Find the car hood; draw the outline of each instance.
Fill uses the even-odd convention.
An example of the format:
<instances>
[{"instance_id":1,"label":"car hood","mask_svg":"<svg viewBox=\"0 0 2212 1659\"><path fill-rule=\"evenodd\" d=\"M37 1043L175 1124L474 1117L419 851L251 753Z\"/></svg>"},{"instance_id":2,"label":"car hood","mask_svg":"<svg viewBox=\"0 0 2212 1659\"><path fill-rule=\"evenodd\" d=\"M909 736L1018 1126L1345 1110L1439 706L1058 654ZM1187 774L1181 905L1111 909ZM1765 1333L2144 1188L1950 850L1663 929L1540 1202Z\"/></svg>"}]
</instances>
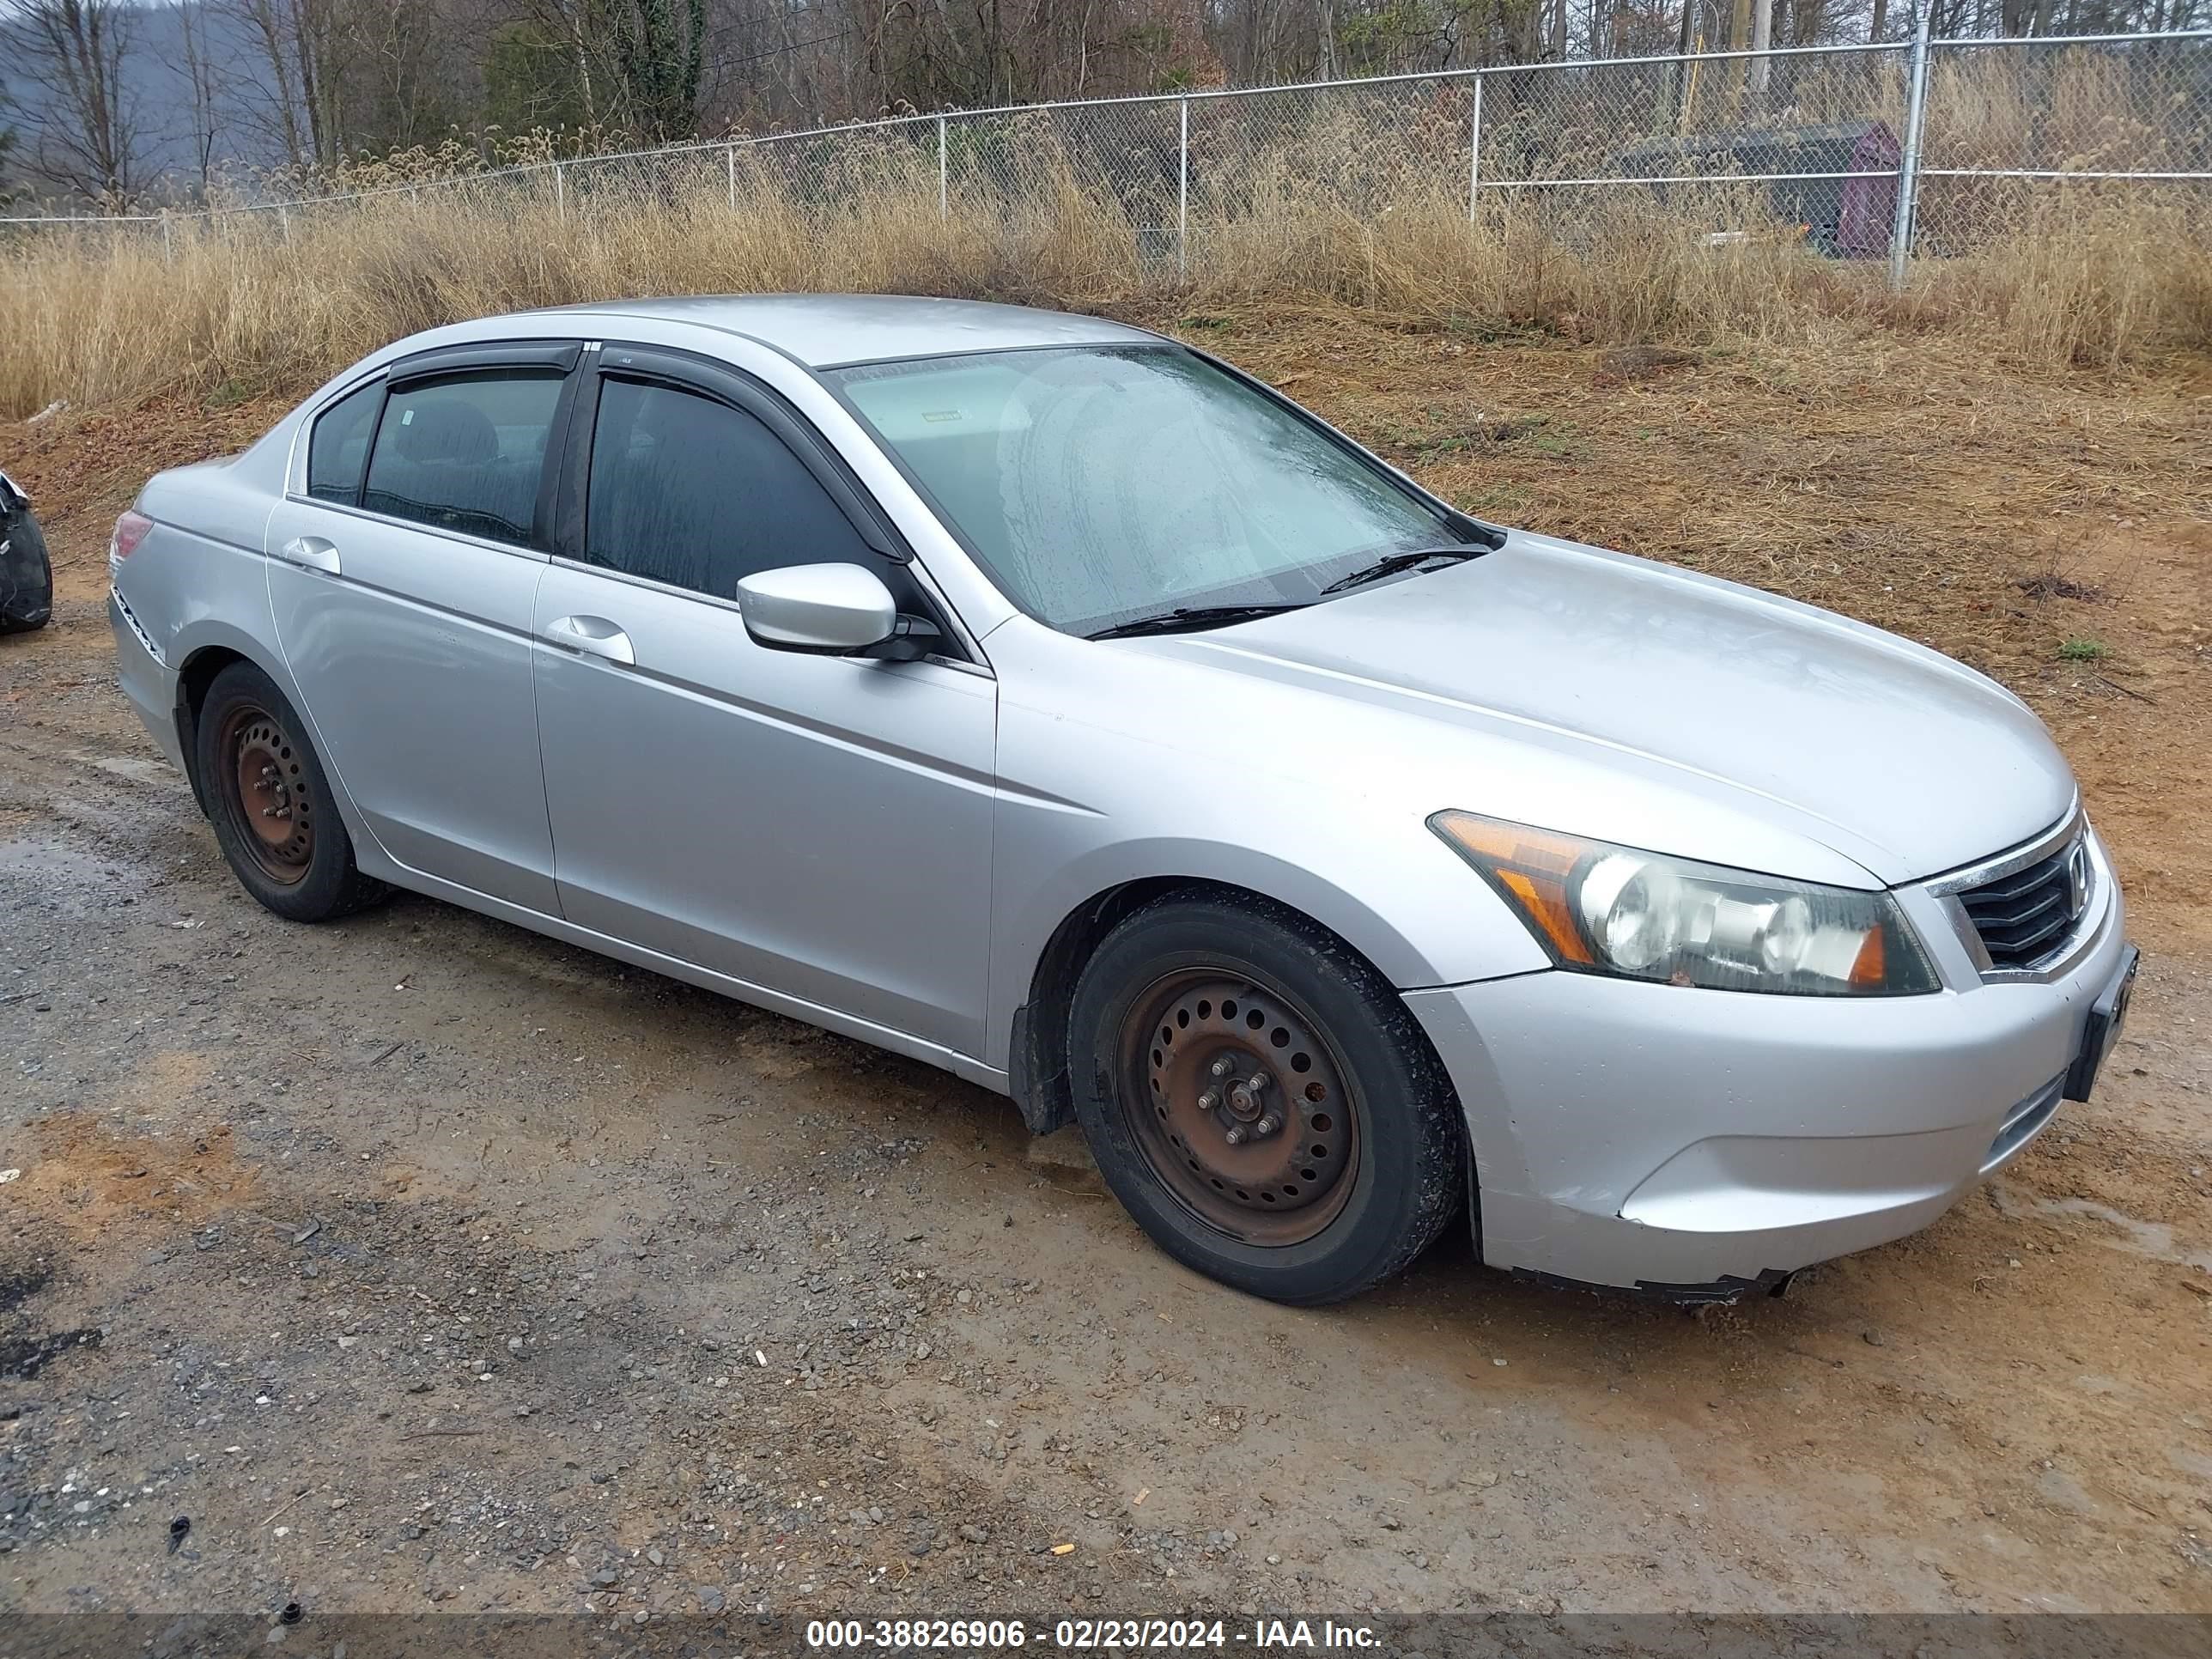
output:
<instances>
[{"instance_id":1,"label":"car hood","mask_svg":"<svg viewBox=\"0 0 2212 1659\"><path fill-rule=\"evenodd\" d=\"M1675 786L1814 839L1892 884L1959 866L2027 839L2061 818L2075 798L2072 775L2037 717L1993 681L1928 648L1814 607L1641 559L1516 532L1501 550L1470 562L1231 629L1145 641L1164 653L1307 686L1529 742L1650 777L1656 769ZM1639 842L1632 811L1626 822L1542 825L1695 857L1699 849ZM1510 812L1510 805L1475 785L1466 806Z\"/></svg>"}]
</instances>

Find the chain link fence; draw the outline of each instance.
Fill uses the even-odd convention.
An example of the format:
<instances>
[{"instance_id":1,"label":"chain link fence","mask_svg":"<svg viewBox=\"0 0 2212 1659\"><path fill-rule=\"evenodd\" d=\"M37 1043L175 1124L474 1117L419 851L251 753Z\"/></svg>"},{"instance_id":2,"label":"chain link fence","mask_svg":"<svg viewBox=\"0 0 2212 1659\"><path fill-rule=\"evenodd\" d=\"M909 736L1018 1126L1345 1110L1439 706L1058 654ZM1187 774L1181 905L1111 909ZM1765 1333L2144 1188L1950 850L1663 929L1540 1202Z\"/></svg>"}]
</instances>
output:
<instances>
[{"instance_id":1,"label":"chain link fence","mask_svg":"<svg viewBox=\"0 0 2212 1659\"><path fill-rule=\"evenodd\" d=\"M1892 282L1905 284L1911 257L1953 258L2035 228L2045 215L2078 210L2085 193L2160 192L2177 201L2185 226L2202 234L2212 194L2212 29L2120 36L1935 40L1530 64L1302 85L954 112L492 170L344 195L132 215L0 217L0 240L134 238L168 244L178 233L289 236L301 222L401 194L432 201L448 191L550 203L561 220L586 223L603 204L695 212L771 195L803 212L885 198L988 208L1058 187L1118 207L1143 262L1188 268L1226 227L1299 224L1332 216L1371 225L1390 213L1460 206L1479 227L1492 213L1534 210L1560 226L1624 199L1661 203L1714 240L1795 235L1826 257L1887 262Z\"/></svg>"}]
</instances>

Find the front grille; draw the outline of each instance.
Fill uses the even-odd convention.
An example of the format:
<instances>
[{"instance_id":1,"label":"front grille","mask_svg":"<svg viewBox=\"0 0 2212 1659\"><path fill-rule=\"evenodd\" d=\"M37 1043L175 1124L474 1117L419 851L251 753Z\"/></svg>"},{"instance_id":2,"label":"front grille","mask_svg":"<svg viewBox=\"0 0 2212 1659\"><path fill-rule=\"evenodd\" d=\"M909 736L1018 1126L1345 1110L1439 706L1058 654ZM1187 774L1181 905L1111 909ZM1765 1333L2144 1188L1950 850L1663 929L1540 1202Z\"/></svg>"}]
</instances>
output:
<instances>
[{"instance_id":1,"label":"front grille","mask_svg":"<svg viewBox=\"0 0 2212 1659\"><path fill-rule=\"evenodd\" d=\"M2084 841L2079 835L2051 854L2027 867L1959 893L1959 900L1979 936L1993 969L2027 969L2049 957L2066 940L2086 902L2088 863Z\"/></svg>"}]
</instances>

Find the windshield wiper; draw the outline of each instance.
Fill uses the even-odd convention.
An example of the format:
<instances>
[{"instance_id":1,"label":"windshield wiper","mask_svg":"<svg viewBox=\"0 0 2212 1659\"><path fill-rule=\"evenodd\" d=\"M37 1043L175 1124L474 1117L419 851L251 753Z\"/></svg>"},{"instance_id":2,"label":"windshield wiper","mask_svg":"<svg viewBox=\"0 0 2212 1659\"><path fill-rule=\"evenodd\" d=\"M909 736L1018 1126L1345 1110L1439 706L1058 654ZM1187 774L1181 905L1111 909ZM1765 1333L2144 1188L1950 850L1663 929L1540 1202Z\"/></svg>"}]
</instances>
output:
<instances>
[{"instance_id":1,"label":"windshield wiper","mask_svg":"<svg viewBox=\"0 0 2212 1659\"><path fill-rule=\"evenodd\" d=\"M1191 631L1301 609L1309 602L1297 601L1182 607L1103 628L1084 636L1091 640Z\"/></svg>"},{"instance_id":2,"label":"windshield wiper","mask_svg":"<svg viewBox=\"0 0 2212 1659\"><path fill-rule=\"evenodd\" d=\"M1441 559L1457 562L1477 558L1492 550L1490 547L1473 544L1451 544L1392 554L1353 571L1324 586L1321 590L1324 595L1362 586L1414 568L1431 561Z\"/></svg>"}]
</instances>

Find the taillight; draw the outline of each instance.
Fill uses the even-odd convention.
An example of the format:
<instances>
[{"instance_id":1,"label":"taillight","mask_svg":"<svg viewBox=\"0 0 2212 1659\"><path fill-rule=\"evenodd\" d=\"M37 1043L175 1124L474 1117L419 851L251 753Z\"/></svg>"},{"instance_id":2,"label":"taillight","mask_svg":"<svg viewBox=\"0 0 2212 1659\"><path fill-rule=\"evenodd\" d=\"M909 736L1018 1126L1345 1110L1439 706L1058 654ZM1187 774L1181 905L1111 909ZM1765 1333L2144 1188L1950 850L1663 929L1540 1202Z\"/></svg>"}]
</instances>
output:
<instances>
[{"instance_id":1,"label":"taillight","mask_svg":"<svg viewBox=\"0 0 2212 1659\"><path fill-rule=\"evenodd\" d=\"M132 510L126 510L118 520L109 544L109 560L112 569L132 553L153 526L153 520Z\"/></svg>"}]
</instances>

